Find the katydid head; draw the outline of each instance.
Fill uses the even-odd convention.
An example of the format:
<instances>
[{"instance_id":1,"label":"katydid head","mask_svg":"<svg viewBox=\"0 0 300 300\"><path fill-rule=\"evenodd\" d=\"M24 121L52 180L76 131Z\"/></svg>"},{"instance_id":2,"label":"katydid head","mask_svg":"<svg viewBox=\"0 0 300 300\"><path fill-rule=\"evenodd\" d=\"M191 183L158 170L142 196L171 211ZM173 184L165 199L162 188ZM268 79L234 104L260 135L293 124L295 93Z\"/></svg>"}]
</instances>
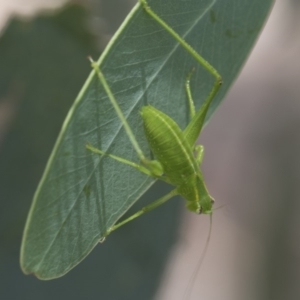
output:
<instances>
[{"instance_id":1,"label":"katydid head","mask_svg":"<svg viewBox=\"0 0 300 300\"><path fill-rule=\"evenodd\" d=\"M212 208L214 201L214 199L208 194L205 195L200 197L200 200L194 201L187 201L186 208L187 206L187 209L198 214L212 214L213 210Z\"/></svg>"},{"instance_id":2,"label":"katydid head","mask_svg":"<svg viewBox=\"0 0 300 300\"><path fill-rule=\"evenodd\" d=\"M199 202L200 204L200 214L209 214L211 215L213 211L212 207L215 201L209 194L206 194L205 196L201 198Z\"/></svg>"},{"instance_id":3,"label":"katydid head","mask_svg":"<svg viewBox=\"0 0 300 300\"><path fill-rule=\"evenodd\" d=\"M211 215L213 211L212 207L215 201L209 194L203 178L202 177L202 173L199 172L199 174L196 181L197 183L197 187L199 195L199 200L198 200L200 208L199 214L207 214Z\"/></svg>"},{"instance_id":4,"label":"katydid head","mask_svg":"<svg viewBox=\"0 0 300 300\"><path fill-rule=\"evenodd\" d=\"M191 211L196 213L199 214L212 214L213 210L212 207L215 201L210 195L207 190L206 186L202 177L202 174L200 174L189 181L189 184L185 184L183 189L182 186L179 191L180 191L187 201L186 207Z\"/></svg>"}]
</instances>

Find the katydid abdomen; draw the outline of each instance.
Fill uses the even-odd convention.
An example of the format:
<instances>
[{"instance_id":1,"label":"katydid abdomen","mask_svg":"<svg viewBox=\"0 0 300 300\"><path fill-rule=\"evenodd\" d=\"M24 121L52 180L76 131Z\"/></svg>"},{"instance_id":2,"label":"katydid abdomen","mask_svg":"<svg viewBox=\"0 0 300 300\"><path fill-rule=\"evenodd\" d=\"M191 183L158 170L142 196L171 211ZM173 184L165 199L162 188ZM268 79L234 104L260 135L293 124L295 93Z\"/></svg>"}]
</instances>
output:
<instances>
[{"instance_id":1,"label":"katydid abdomen","mask_svg":"<svg viewBox=\"0 0 300 300\"><path fill-rule=\"evenodd\" d=\"M170 179L171 183L177 186L185 182L192 175L196 175L198 167L191 148L185 139L181 130L174 120L162 112L151 106L144 106L141 111L141 113L144 123L145 134L151 150L163 168L164 174Z\"/></svg>"}]
</instances>

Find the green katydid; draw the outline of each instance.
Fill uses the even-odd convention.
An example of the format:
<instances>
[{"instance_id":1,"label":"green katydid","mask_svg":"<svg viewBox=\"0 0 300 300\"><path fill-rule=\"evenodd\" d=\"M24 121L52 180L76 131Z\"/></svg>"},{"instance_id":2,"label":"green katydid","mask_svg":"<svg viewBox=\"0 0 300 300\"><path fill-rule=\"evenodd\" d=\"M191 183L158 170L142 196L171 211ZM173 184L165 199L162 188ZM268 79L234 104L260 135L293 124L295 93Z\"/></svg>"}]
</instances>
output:
<instances>
[{"instance_id":1,"label":"green katydid","mask_svg":"<svg viewBox=\"0 0 300 300\"><path fill-rule=\"evenodd\" d=\"M108 229L106 236L123 225L147 212L152 210L161 205L176 195L180 195L187 201L186 206L190 211L200 214L200 213L212 215L212 206L214 201L207 190L202 173L199 167L203 158L203 146L196 144L197 139L203 127L205 119L209 106L220 88L222 81L221 77L217 70L212 66L150 8L146 0L138 0L146 12L176 39L184 49L194 57L197 62L215 77L215 81L211 91L199 111L195 112L195 108L190 87L190 81L193 71L188 74L185 85L190 108L191 120L183 132L174 120L164 113L150 105L144 106L141 110L141 116L143 120L145 134L151 150L157 160L147 159L140 147L108 84L104 76L96 62L91 59L91 63L113 106L124 127L127 134L142 164L135 163L128 160L102 151L89 144L85 147L94 153L107 156L122 163L130 166L147 175L166 182L176 187L173 190L123 221Z\"/></svg>"}]
</instances>

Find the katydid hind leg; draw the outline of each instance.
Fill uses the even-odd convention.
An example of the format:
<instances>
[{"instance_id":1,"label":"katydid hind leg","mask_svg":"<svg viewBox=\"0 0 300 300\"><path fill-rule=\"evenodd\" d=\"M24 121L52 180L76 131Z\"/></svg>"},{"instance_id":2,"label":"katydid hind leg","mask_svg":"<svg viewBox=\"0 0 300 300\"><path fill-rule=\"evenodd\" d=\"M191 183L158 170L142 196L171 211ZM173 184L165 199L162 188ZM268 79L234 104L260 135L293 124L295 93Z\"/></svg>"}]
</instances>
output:
<instances>
[{"instance_id":1,"label":"katydid hind leg","mask_svg":"<svg viewBox=\"0 0 300 300\"><path fill-rule=\"evenodd\" d=\"M169 34L175 38L178 42L198 63L212 75L215 79L213 86L209 94L201 108L195 115L184 131L184 135L191 146L194 146L203 126L206 115L211 102L214 98L218 91L222 83L222 78L218 71L207 61L195 50L175 31L163 20L154 12L148 4L147 0L138 0L146 12L166 30Z\"/></svg>"}]
</instances>

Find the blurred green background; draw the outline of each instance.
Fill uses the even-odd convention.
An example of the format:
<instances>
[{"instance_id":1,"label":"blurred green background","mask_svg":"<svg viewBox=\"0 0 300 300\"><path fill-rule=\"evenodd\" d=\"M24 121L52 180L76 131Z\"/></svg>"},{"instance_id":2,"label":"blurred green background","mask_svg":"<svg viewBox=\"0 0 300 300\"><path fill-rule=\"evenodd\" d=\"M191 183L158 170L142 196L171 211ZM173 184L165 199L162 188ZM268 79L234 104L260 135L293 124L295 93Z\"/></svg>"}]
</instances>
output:
<instances>
[{"instance_id":1,"label":"blurred green background","mask_svg":"<svg viewBox=\"0 0 300 300\"><path fill-rule=\"evenodd\" d=\"M97 58L114 32L135 2L122 0L78 1L57 10L41 10L35 16L21 19L14 17L3 27L0 39L0 257L0 299L144 299L181 299L203 246L208 228L208 219L185 213L181 224L183 204L176 200L140 220L139 226L129 225L99 246L78 266L62 278L47 282L40 281L33 277L23 275L19 266L19 253L22 231L34 192L65 116L90 71L87 54ZM216 112L200 139L206 150L203 169L208 186L218 203L226 205L214 213L212 240L208 254L195 282L192 299L299 299L300 293L300 220L299 216L300 142L299 134L300 122L300 39L299 0L278 0L267 25L250 59L227 99ZM150 192L153 198L165 186L156 186ZM25 7L24 1L16 1L15 11ZM37 2L29 1L25 4L34 8ZM163 228L159 220L165 221Z\"/></svg>"}]
</instances>

